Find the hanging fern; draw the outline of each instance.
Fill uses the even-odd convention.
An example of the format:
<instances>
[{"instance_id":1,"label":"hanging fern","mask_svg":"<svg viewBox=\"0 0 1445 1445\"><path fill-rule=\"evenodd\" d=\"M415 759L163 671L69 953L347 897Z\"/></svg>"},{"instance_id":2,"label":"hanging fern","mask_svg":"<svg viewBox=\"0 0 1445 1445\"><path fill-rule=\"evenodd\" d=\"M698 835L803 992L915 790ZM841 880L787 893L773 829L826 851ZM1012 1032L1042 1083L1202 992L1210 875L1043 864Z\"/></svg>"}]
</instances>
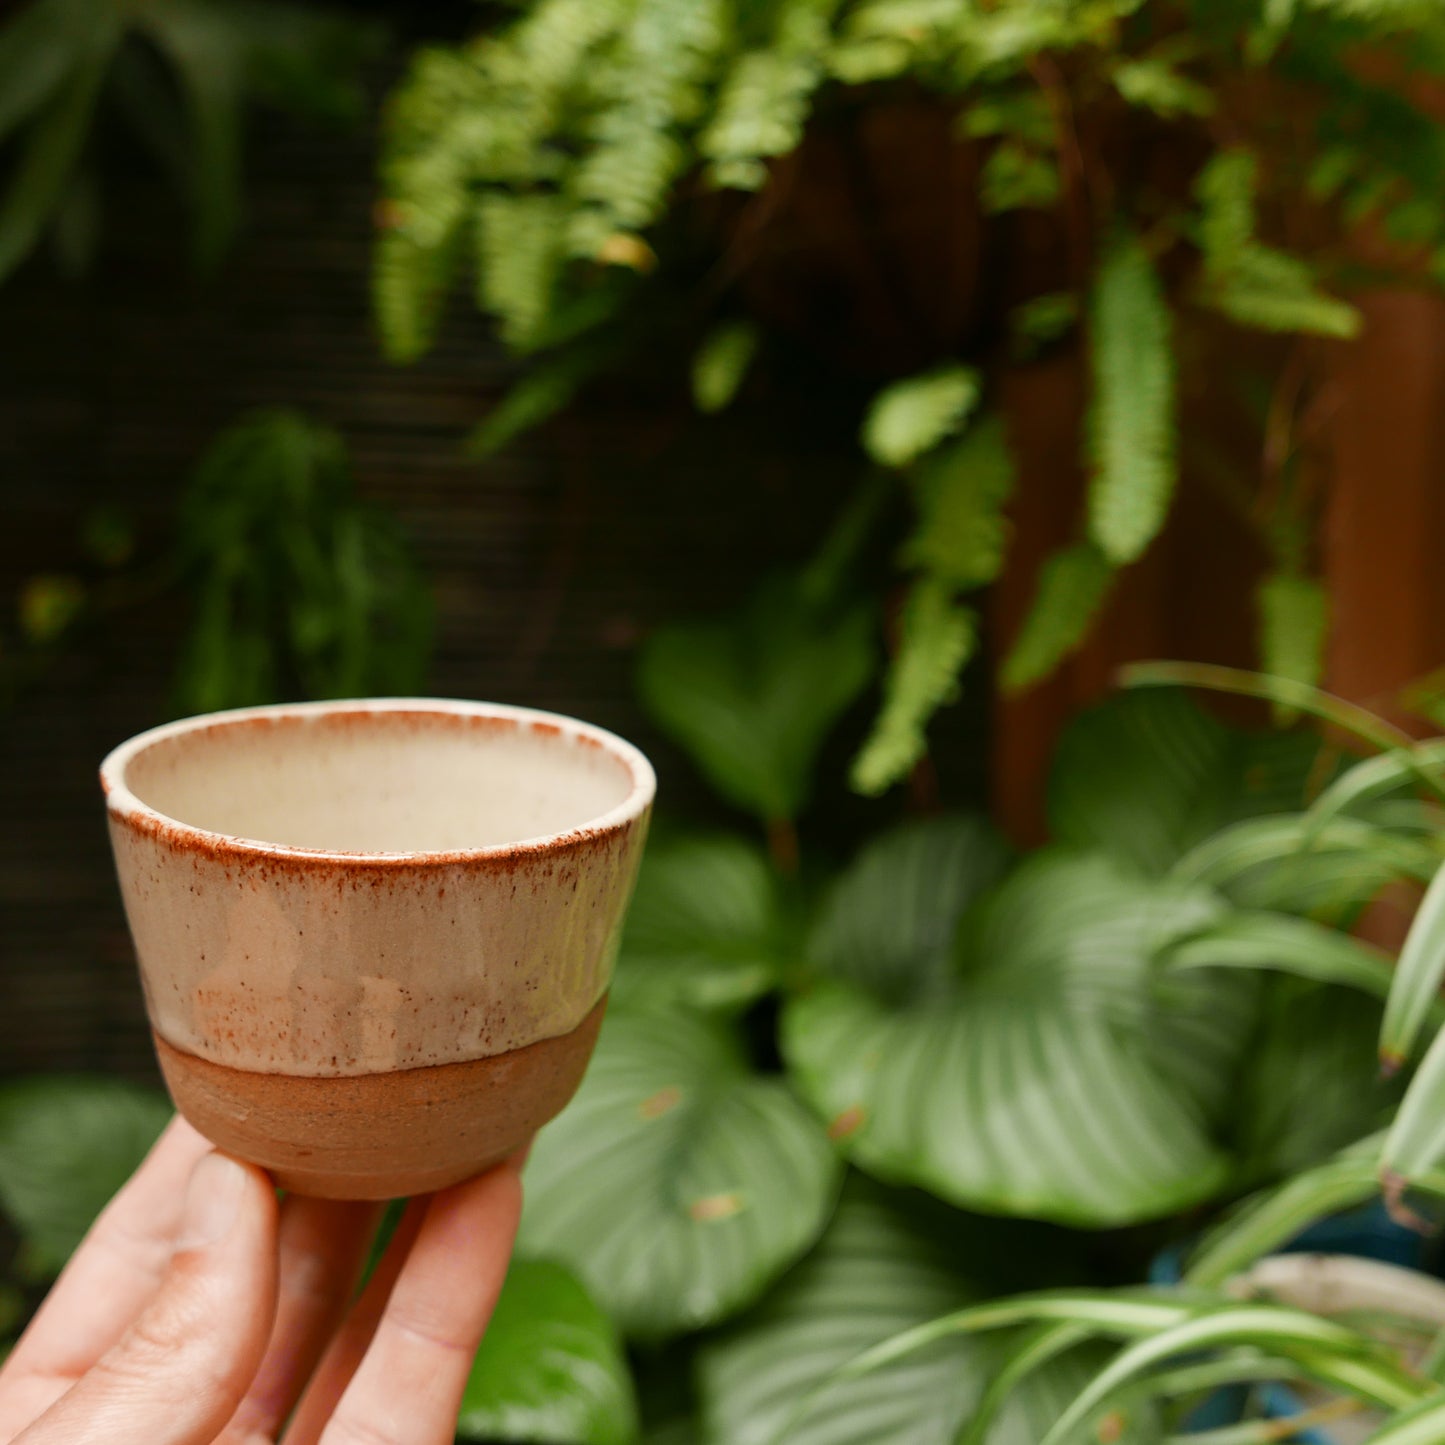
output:
<instances>
[{"instance_id":1,"label":"hanging fern","mask_svg":"<svg viewBox=\"0 0 1445 1445\"><path fill-rule=\"evenodd\" d=\"M813 93L824 78L824 59L830 36L830 24L841 0L783 0L776 8L774 27L766 45L740 53L723 82L713 118L698 140L699 153L709 162L709 177L717 186L756 191L767 178L766 161L789 152L800 143Z\"/></svg>"},{"instance_id":2,"label":"hanging fern","mask_svg":"<svg viewBox=\"0 0 1445 1445\"><path fill-rule=\"evenodd\" d=\"M1164 523L1176 481L1174 371L1170 316L1160 283L1141 241L1128 234L1116 237L1106 249L1094 287L1090 310L1090 356L1093 387L1088 418L1088 446L1092 473L1088 501L1090 537L1109 560L1117 564L1134 560L1145 550Z\"/></svg>"},{"instance_id":3,"label":"hanging fern","mask_svg":"<svg viewBox=\"0 0 1445 1445\"><path fill-rule=\"evenodd\" d=\"M1114 572L1109 562L1093 544L1085 540L1054 554L1042 567L1035 599L1002 669L1001 680L1006 691L1018 692L1045 678L1082 643L1107 596Z\"/></svg>"},{"instance_id":4,"label":"hanging fern","mask_svg":"<svg viewBox=\"0 0 1445 1445\"><path fill-rule=\"evenodd\" d=\"M1260 626L1261 666L1269 675L1317 687L1323 675L1330 606L1325 588L1318 580L1287 571L1276 571L1262 582L1256 595Z\"/></svg>"},{"instance_id":5,"label":"hanging fern","mask_svg":"<svg viewBox=\"0 0 1445 1445\"><path fill-rule=\"evenodd\" d=\"M942 578L927 575L913 586L902 608L897 649L885 678L883 705L869 737L853 764L849 781L858 792L877 796L905 776L926 752L925 726L936 711L957 696L960 674L976 649L977 623L975 611L954 601L952 587Z\"/></svg>"}]
</instances>

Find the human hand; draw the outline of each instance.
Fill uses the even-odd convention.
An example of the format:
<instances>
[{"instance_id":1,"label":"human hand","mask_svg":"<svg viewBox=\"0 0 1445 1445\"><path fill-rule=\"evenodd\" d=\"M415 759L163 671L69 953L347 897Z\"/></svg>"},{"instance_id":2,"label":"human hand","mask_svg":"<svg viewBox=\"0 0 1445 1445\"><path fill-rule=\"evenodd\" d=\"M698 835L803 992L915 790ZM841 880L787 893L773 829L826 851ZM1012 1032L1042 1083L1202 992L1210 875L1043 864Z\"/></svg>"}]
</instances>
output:
<instances>
[{"instance_id":1,"label":"human hand","mask_svg":"<svg viewBox=\"0 0 1445 1445\"><path fill-rule=\"evenodd\" d=\"M521 1208L519 1161L410 1205L371 1280L353 1305L353 1298L381 1206L290 1197L280 1204L265 1172L219 1154L183 1120L174 1120L140 1168L100 1216L0 1372L0 1445L272 1445L450 1445L471 1361L501 1290Z\"/></svg>"}]
</instances>

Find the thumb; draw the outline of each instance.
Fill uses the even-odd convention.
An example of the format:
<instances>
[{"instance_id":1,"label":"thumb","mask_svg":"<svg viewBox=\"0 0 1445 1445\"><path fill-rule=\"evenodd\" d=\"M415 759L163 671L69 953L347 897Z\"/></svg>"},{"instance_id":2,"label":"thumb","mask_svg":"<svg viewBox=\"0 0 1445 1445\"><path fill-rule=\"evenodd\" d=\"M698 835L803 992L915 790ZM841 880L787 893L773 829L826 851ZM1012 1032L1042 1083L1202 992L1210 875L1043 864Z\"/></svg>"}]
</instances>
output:
<instances>
[{"instance_id":1,"label":"thumb","mask_svg":"<svg viewBox=\"0 0 1445 1445\"><path fill-rule=\"evenodd\" d=\"M108 1445L202 1445L221 1433L259 1366L275 1311L277 1206L274 1189L262 1171L213 1152L201 1158L190 1179L176 1253L155 1297L110 1351L20 1437L15 1445L69 1445L82 1440L105 1440Z\"/></svg>"}]
</instances>

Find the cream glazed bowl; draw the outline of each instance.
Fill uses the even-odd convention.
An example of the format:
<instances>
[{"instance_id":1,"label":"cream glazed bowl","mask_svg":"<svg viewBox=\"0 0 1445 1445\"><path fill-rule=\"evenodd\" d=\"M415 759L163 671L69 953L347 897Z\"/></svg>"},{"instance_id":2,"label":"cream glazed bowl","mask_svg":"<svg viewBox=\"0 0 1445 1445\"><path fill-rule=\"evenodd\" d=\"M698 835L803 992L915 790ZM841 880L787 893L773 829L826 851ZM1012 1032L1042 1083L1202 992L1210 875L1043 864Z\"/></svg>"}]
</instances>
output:
<instances>
[{"instance_id":1,"label":"cream glazed bowl","mask_svg":"<svg viewBox=\"0 0 1445 1445\"><path fill-rule=\"evenodd\" d=\"M218 1146L270 1170L281 1187L330 1198L384 1198L430 1191L473 1175L512 1152L567 1103L581 1079L600 1025L624 914L641 857L656 780L639 750L609 732L562 716L498 705L423 698L279 705L193 717L145 732L114 749L101 766L115 860L160 1064L177 1109Z\"/></svg>"}]
</instances>

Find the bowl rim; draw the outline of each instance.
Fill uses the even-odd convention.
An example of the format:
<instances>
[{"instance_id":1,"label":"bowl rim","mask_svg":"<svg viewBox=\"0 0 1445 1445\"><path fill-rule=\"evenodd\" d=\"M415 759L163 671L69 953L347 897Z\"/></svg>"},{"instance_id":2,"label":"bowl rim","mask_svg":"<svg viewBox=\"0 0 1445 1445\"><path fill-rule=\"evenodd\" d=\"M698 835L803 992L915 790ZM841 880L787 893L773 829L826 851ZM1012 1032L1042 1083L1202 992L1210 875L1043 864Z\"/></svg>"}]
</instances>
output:
<instances>
[{"instance_id":1,"label":"bowl rim","mask_svg":"<svg viewBox=\"0 0 1445 1445\"><path fill-rule=\"evenodd\" d=\"M225 710L183 718L142 731L110 750L99 767L100 779L110 819L176 847L204 854L342 865L349 867L453 864L492 859L500 860L557 850L614 835L646 815L655 796L656 778L650 762L637 747L604 728L565 715L516 705L434 697L384 697L272 704ZM598 746L626 769L632 783L625 797L608 811L565 830L475 848L446 850L351 851L310 848L207 830L168 815L139 799L126 783L128 764L153 746L187 734L244 725L402 712L507 723L559 739Z\"/></svg>"}]
</instances>

